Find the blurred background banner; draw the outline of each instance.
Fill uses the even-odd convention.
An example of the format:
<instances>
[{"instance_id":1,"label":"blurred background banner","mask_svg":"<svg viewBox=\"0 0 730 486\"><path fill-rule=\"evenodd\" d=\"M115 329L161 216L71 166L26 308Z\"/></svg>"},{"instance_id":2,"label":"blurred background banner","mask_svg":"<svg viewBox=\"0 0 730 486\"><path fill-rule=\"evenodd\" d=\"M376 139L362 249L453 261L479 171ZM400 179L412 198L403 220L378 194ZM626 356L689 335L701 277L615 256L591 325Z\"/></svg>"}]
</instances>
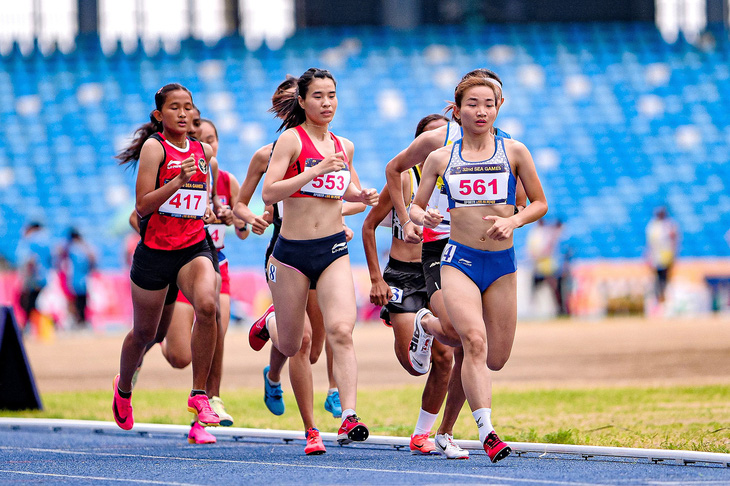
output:
<instances>
[{"instance_id":1,"label":"blurred background banner","mask_svg":"<svg viewBox=\"0 0 730 486\"><path fill-rule=\"evenodd\" d=\"M654 316L726 311L730 304L730 195L730 44L727 0L572 0L531 2L527 0L385 0L372 2L311 0L187 0L183 9L179 0L0 0L0 261L0 303L15 306L24 322L21 295L27 295L25 230L32 221L43 224L52 251L73 227L96 252L88 289L89 320L94 329L131 325L128 283L129 254L135 242L127 221L134 204L134 171L120 168L114 158L154 107L153 93L167 82L178 82L190 89L203 117L213 119L220 134L219 164L242 181L254 150L275 139L278 124L267 111L274 89L287 74L298 75L313 66L330 69L338 82L339 109L332 130L354 141L356 166L364 187L383 187L385 164L411 141L417 120L430 113L442 112L462 74L483 66L501 75L506 101L495 124L526 145L534 157L551 208L543 227L518 229L520 316L533 318L560 315L597 316L627 314ZM269 236L227 239L235 314L244 319L266 307L268 296L261 269ZM359 232L365 212L346 221L356 234L350 246L362 319L378 317L368 303L369 282ZM63 279L55 265L37 296L37 308L61 325L69 319ZM664 208L667 226L651 225L659 208ZM254 212L264 211L259 192L251 200ZM380 248L388 248L389 232L378 236ZM669 258L657 266L653 247Z\"/></svg>"}]
</instances>

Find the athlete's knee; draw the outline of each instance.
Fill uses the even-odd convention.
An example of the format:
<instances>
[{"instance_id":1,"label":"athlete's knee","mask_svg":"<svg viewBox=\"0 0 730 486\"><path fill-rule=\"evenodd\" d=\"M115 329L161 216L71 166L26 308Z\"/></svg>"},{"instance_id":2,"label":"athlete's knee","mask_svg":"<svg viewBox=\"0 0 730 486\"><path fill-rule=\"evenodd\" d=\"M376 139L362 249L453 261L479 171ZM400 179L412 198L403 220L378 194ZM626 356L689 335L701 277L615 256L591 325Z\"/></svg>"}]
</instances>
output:
<instances>
[{"instance_id":1,"label":"athlete's knee","mask_svg":"<svg viewBox=\"0 0 730 486\"><path fill-rule=\"evenodd\" d=\"M489 353L487 360L487 365L490 370L494 371L498 371L502 369L508 360L510 355L509 353L498 353L500 354L493 353Z\"/></svg>"},{"instance_id":2,"label":"athlete's knee","mask_svg":"<svg viewBox=\"0 0 730 486\"><path fill-rule=\"evenodd\" d=\"M447 379L450 374L453 362L453 348L439 344L432 347L432 374L437 373Z\"/></svg>"},{"instance_id":3,"label":"athlete's knee","mask_svg":"<svg viewBox=\"0 0 730 486\"><path fill-rule=\"evenodd\" d=\"M190 364L192 360L192 356L185 356L172 353L166 356L167 361L173 368L178 369L182 369L186 367Z\"/></svg>"},{"instance_id":4,"label":"athlete's knee","mask_svg":"<svg viewBox=\"0 0 730 486\"><path fill-rule=\"evenodd\" d=\"M216 318L217 314L217 306L214 298L204 298L200 303L199 301L195 307L196 325L218 325L218 322Z\"/></svg>"},{"instance_id":5,"label":"athlete's knee","mask_svg":"<svg viewBox=\"0 0 730 486\"><path fill-rule=\"evenodd\" d=\"M300 348L300 352L304 354L310 354L311 349L312 345L312 337L310 333L305 332L302 337L302 340Z\"/></svg>"},{"instance_id":6,"label":"athlete's knee","mask_svg":"<svg viewBox=\"0 0 730 486\"><path fill-rule=\"evenodd\" d=\"M157 334L157 329L145 327L146 328L134 328L132 334L133 334L133 338L136 342L140 343L146 347L150 347L152 345L156 342Z\"/></svg>"},{"instance_id":7,"label":"athlete's knee","mask_svg":"<svg viewBox=\"0 0 730 486\"><path fill-rule=\"evenodd\" d=\"M482 333L477 330L472 331L468 331L463 335L461 337L465 356L486 356L487 348L486 338L483 333Z\"/></svg>"},{"instance_id":8,"label":"athlete's knee","mask_svg":"<svg viewBox=\"0 0 730 486\"><path fill-rule=\"evenodd\" d=\"M286 339L289 337L280 335L279 340L277 347L278 351L282 354L288 358L295 356L301 351L303 339L296 342L294 339Z\"/></svg>"},{"instance_id":9,"label":"athlete's knee","mask_svg":"<svg viewBox=\"0 0 730 486\"><path fill-rule=\"evenodd\" d=\"M310 364L314 364L318 362L320 355L321 357L322 347L324 346L316 346L312 345L310 349L309 356Z\"/></svg>"},{"instance_id":10,"label":"athlete's knee","mask_svg":"<svg viewBox=\"0 0 730 486\"><path fill-rule=\"evenodd\" d=\"M395 351L396 357L403 369L407 371L410 375L415 376L422 376L422 374L414 370L411 364L409 356L408 348L403 349L396 346Z\"/></svg>"},{"instance_id":11,"label":"athlete's knee","mask_svg":"<svg viewBox=\"0 0 730 486\"><path fill-rule=\"evenodd\" d=\"M333 347L352 346L352 324L345 322L341 322L333 324L327 328L327 338Z\"/></svg>"}]
</instances>

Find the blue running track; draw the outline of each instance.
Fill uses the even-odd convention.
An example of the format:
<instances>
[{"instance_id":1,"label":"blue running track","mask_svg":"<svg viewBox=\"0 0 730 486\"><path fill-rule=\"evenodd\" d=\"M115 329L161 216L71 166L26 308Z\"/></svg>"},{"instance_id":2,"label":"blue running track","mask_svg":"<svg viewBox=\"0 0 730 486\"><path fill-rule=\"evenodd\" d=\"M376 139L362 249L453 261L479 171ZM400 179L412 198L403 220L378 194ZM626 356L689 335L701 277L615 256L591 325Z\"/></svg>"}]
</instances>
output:
<instances>
[{"instance_id":1,"label":"blue running track","mask_svg":"<svg viewBox=\"0 0 730 486\"><path fill-rule=\"evenodd\" d=\"M407 448L365 443L340 447L326 437L327 454L309 457L303 454L304 441L269 438L241 438L230 432L218 435L218 443L211 445L190 445L186 439L187 427L164 426L157 429L126 432L107 426L70 427L38 425L28 422L16 423L4 418L0 423L0 484L131 484L195 485L262 484L477 484L514 485L725 485L730 484L730 469L727 454L708 454L706 458L719 458L719 462L654 461L649 458L604 457L575 454L525 452L513 455L493 466L483 451L472 450L469 460L447 460L439 456L412 456Z\"/></svg>"}]
</instances>

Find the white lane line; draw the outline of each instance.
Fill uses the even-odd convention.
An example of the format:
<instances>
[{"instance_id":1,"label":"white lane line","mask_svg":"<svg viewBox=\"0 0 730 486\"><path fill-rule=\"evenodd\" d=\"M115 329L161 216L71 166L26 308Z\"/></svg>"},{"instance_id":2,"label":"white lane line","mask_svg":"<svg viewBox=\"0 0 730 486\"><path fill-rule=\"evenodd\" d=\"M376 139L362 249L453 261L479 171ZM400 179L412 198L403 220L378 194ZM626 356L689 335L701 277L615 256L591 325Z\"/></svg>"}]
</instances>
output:
<instances>
[{"instance_id":1,"label":"white lane line","mask_svg":"<svg viewBox=\"0 0 730 486\"><path fill-rule=\"evenodd\" d=\"M476 478L500 481L510 481L534 484L582 486L594 486L598 483L592 482L588 483L582 482L530 479L506 476L486 475L474 473L455 473L431 471L366 468L347 466L317 465L307 464L298 464L258 461L201 458L197 457L192 458L184 457L112 453L73 451L38 448L25 448L5 446L0 446L0 450L11 450L53 453L71 455L78 455L133 458L140 459L187 461L199 463L206 462L211 463L274 466L297 468L324 469L343 471L348 471L402 474L455 477Z\"/></svg>"},{"instance_id":2,"label":"white lane line","mask_svg":"<svg viewBox=\"0 0 730 486\"><path fill-rule=\"evenodd\" d=\"M86 476L57 474L34 472L7 470L0 469L0 473L14 474L34 476L39 476L55 478L74 479L83 479L90 480L122 482L133 483L154 484L176 486L199 486L194 483L184 483L174 482L158 481L143 479L123 479L111 477Z\"/></svg>"}]
</instances>

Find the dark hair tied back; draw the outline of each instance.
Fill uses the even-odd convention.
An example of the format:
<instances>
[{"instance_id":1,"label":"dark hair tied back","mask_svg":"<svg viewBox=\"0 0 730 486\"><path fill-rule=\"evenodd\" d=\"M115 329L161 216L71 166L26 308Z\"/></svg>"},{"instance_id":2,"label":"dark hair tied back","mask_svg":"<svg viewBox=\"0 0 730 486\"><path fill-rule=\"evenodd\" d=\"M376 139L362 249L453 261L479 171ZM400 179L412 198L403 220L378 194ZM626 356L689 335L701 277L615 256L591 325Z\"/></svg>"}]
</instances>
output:
<instances>
[{"instance_id":1,"label":"dark hair tied back","mask_svg":"<svg viewBox=\"0 0 730 486\"><path fill-rule=\"evenodd\" d=\"M163 129L162 123L154 117L154 110L150 114L150 121L142 125L135 131L133 139L129 146L121 152L115 157L120 161L119 164L122 165L130 163L133 166L139 159L142 147L150 135L162 131ZM190 96L192 101L192 93L182 85L178 83L170 83L159 89L155 94L155 106L157 111L161 110L170 92L178 90L185 90Z\"/></svg>"},{"instance_id":2,"label":"dark hair tied back","mask_svg":"<svg viewBox=\"0 0 730 486\"><path fill-rule=\"evenodd\" d=\"M278 130L279 131L285 128L292 128L302 124L306 119L306 114L303 108L299 105L298 98L306 99L309 87L314 79L331 79L336 87L336 81L331 73L327 70L316 68L310 68L297 79L296 92L289 96L284 96L282 99L274 101L271 111L283 121Z\"/></svg>"}]
</instances>

